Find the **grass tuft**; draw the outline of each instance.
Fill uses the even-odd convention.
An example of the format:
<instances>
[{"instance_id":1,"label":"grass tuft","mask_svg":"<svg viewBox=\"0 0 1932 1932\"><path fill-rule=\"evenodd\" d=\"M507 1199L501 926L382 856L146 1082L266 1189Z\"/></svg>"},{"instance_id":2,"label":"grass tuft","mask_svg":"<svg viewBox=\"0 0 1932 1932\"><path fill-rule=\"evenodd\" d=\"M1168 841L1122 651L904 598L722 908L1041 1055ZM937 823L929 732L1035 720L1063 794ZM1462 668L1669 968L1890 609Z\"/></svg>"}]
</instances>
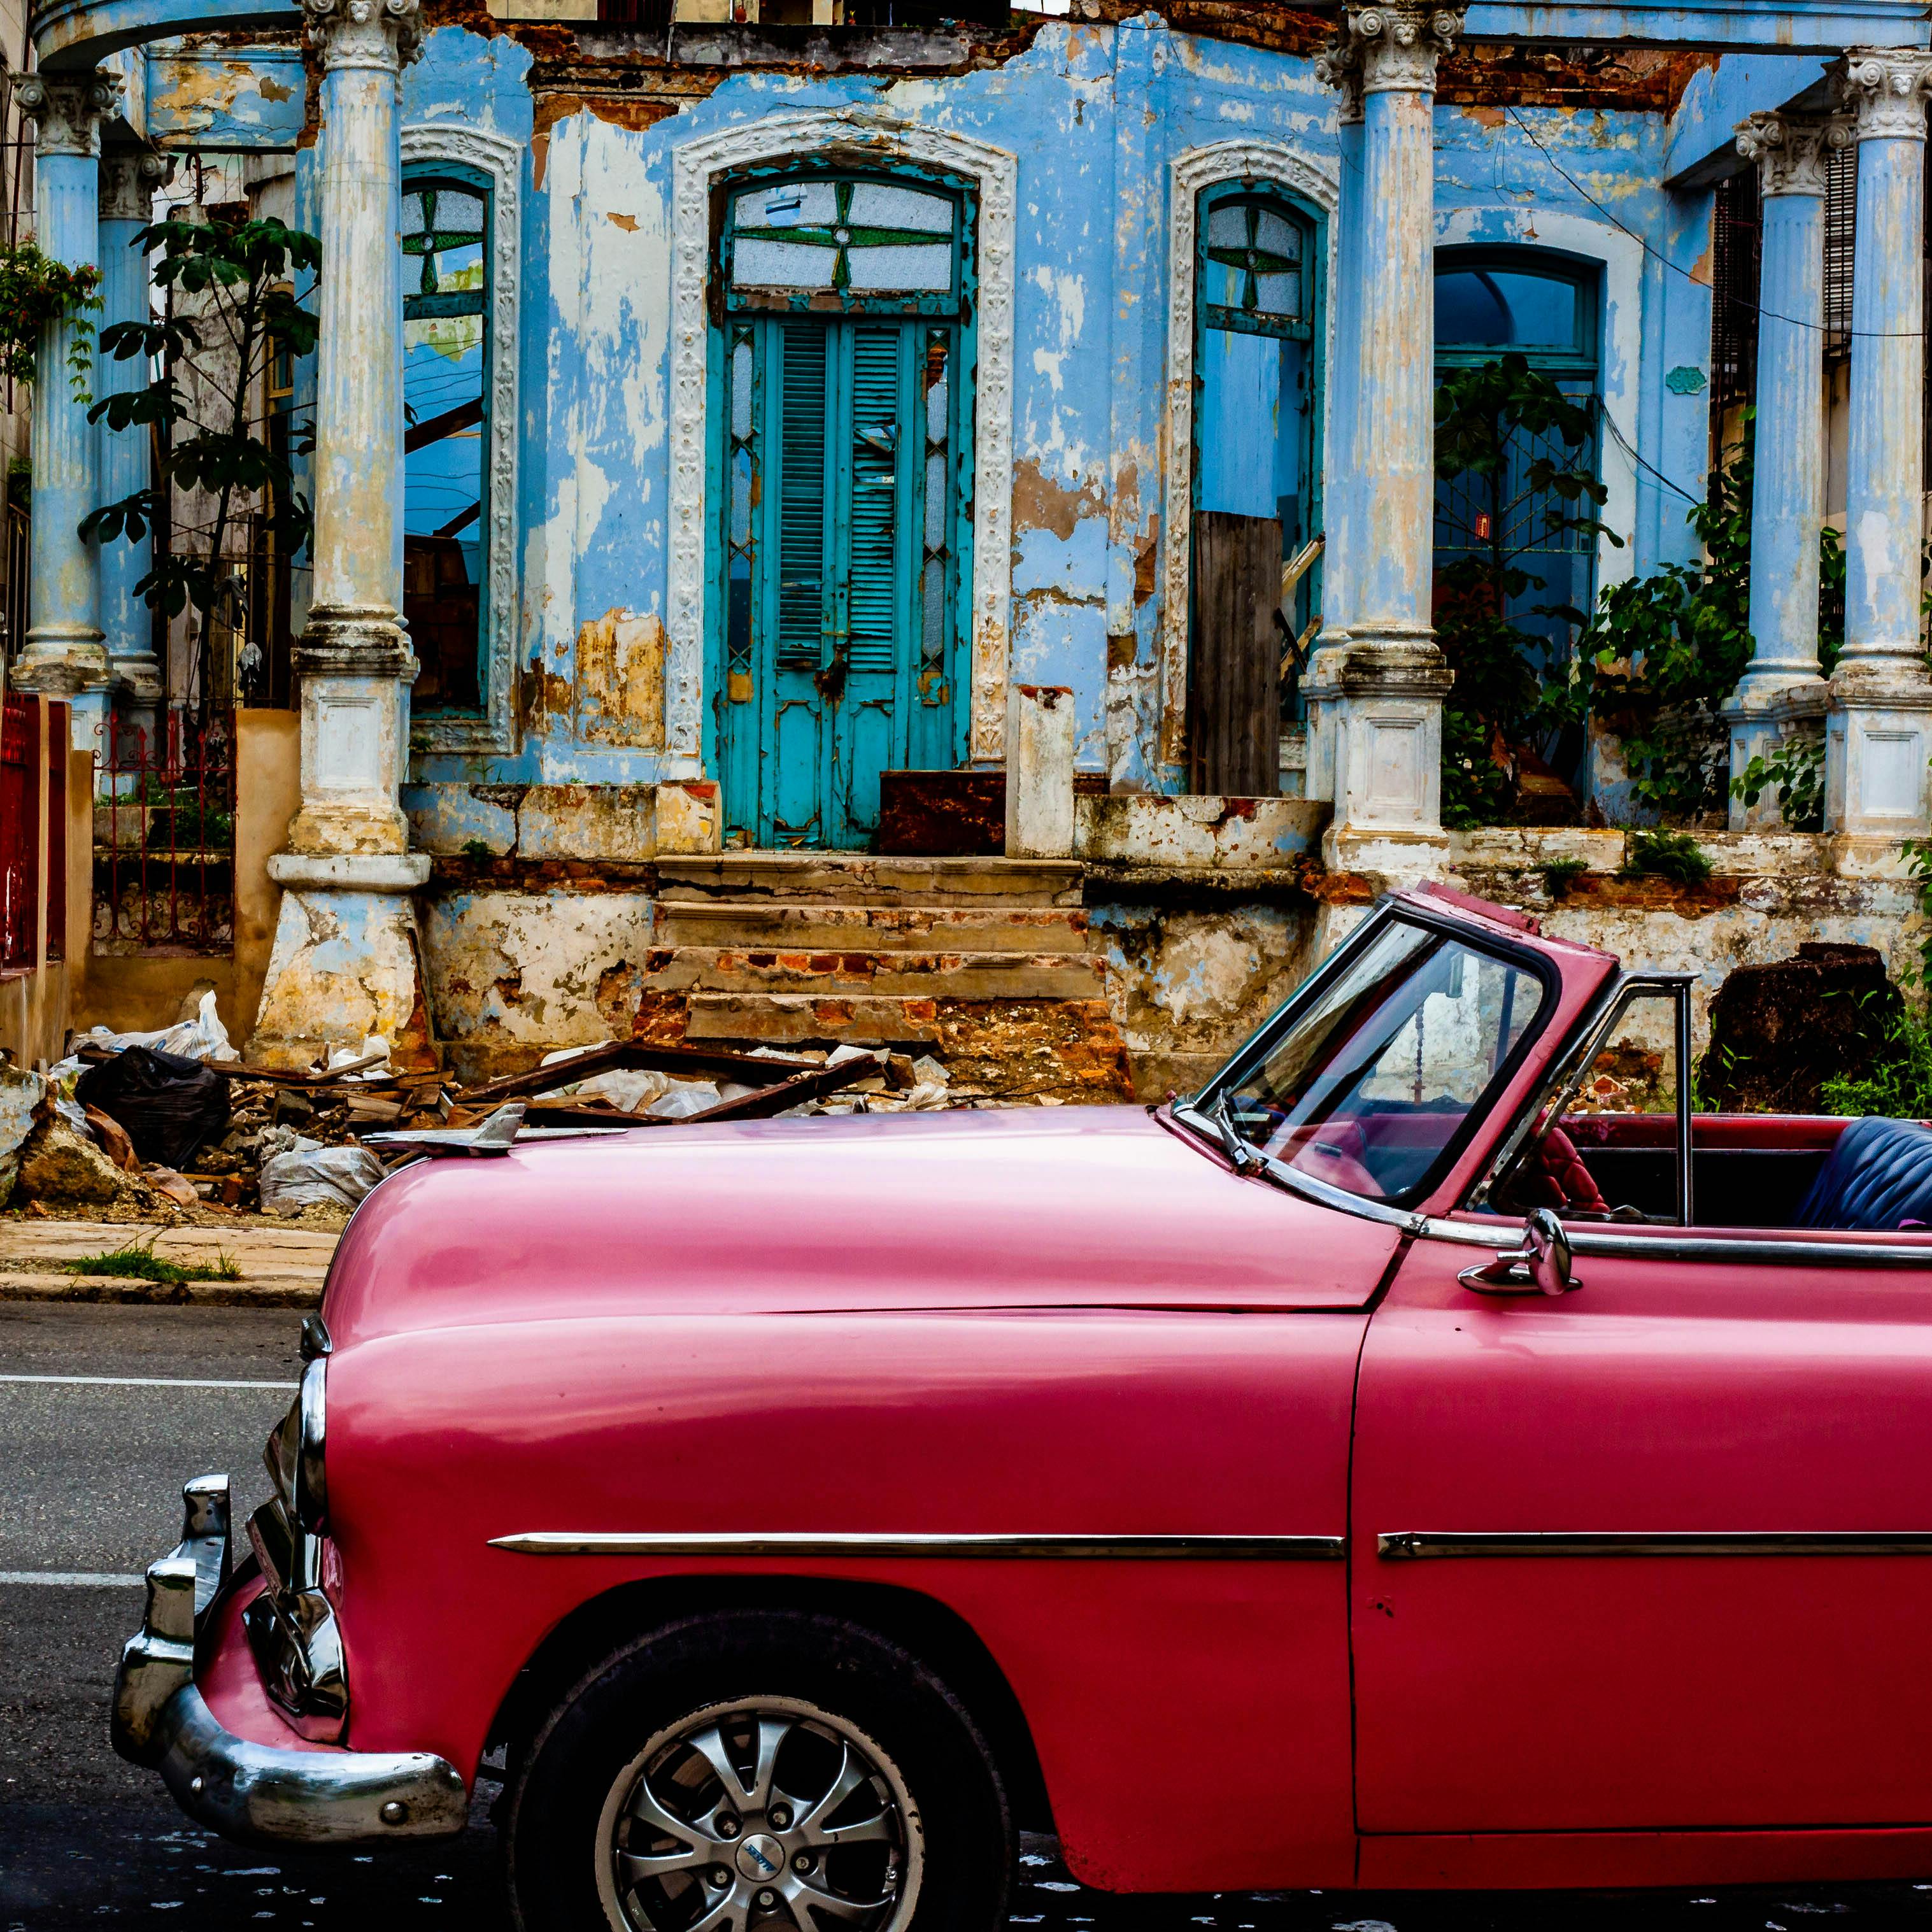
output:
<instances>
[{"instance_id":1,"label":"grass tuft","mask_svg":"<svg viewBox=\"0 0 1932 1932\"><path fill-rule=\"evenodd\" d=\"M1710 860L1689 834L1664 830L1639 830L1630 836L1623 872L1625 876L1651 875L1667 878L1685 885L1699 885L1710 879L1713 868Z\"/></svg>"},{"instance_id":2,"label":"grass tuft","mask_svg":"<svg viewBox=\"0 0 1932 1932\"><path fill-rule=\"evenodd\" d=\"M1551 861L1539 868L1546 896L1553 901L1560 901L1567 897L1571 888L1589 871L1586 861L1567 857Z\"/></svg>"},{"instance_id":3,"label":"grass tuft","mask_svg":"<svg viewBox=\"0 0 1932 1932\"><path fill-rule=\"evenodd\" d=\"M219 1253L214 1264L177 1263L156 1256L152 1245L130 1242L118 1249L84 1257L66 1264L66 1271L76 1275L118 1277L145 1280L172 1286L194 1282L239 1280L242 1274L238 1265L225 1252Z\"/></svg>"}]
</instances>

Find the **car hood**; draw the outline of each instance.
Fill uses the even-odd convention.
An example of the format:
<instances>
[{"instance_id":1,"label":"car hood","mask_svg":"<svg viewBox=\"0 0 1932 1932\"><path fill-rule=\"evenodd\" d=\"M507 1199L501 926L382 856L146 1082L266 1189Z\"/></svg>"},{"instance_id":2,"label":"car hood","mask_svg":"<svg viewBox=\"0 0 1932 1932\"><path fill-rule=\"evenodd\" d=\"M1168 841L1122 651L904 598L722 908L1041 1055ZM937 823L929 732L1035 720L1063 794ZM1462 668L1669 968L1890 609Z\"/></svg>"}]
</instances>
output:
<instances>
[{"instance_id":1,"label":"car hood","mask_svg":"<svg viewBox=\"0 0 1932 1932\"><path fill-rule=\"evenodd\" d=\"M1390 1228L1306 1202L1263 1180L1238 1178L1191 1136L1137 1107L838 1117L676 1127L521 1146L506 1156L419 1161L380 1185L351 1220L332 1264L324 1312L336 1346L422 1328L627 1314L1109 1306L1328 1308L1361 1306L1377 1287L1398 1238Z\"/></svg>"}]
</instances>

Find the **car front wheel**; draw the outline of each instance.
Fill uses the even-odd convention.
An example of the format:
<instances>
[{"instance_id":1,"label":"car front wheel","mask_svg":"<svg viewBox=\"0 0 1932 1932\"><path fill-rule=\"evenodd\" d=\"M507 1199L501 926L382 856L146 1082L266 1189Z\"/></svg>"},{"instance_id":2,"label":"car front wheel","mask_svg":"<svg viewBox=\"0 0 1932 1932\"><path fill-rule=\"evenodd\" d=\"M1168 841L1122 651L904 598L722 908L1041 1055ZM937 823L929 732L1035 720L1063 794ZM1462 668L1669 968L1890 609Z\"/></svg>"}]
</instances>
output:
<instances>
[{"instance_id":1,"label":"car front wheel","mask_svg":"<svg viewBox=\"0 0 1932 1932\"><path fill-rule=\"evenodd\" d=\"M986 1932L1002 1923L1013 1848L1004 1795L990 1755L966 1711L928 1670L892 1642L832 1616L746 1611L680 1622L640 1640L608 1658L562 1701L534 1739L509 1793L506 1846L514 1904L527 1932Z\"/></svg>"}]
</instances>

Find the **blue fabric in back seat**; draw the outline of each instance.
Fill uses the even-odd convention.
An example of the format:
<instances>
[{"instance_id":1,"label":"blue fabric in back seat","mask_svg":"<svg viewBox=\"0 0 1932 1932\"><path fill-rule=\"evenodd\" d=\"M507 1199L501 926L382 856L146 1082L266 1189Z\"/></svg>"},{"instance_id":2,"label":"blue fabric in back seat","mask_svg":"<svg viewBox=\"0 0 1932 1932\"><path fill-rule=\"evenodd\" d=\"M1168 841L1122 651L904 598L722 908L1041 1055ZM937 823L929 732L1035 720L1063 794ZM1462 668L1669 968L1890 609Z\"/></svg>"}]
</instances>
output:
<instances>
[{"instance_id":1,"label":"blue fabric in back seat","mask_svg":"<svg viewBox=\"0 0 1932 1932\"><path fill-rule=\"evenodd\" d=\"M1808 1228L1877 1232L1895 1230L1908 1220L1932 1224L1932 1131L1917 1123L1866 1116L1849 1124L1798 1208L1793 1226Z\"/></svg>"}]
</instances>

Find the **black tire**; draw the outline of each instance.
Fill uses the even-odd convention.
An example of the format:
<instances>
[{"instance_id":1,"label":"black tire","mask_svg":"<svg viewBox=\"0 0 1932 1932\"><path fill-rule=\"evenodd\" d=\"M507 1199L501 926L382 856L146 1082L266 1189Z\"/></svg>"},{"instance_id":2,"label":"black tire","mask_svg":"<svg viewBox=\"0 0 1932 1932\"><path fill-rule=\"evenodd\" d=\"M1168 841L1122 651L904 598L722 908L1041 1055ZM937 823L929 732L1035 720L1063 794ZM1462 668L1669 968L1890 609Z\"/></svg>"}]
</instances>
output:
<instances>
[{"instance_id":1,"label":"black tire","mask_svg":"<svg viewBox=\"0 0 1932 1932\"><path fill-rule=\"evenodd\" d=\"M1004 1924L1016 1846L1005 1791L984 1739L959 1701L929 1670L897 1645L856 1624L828 1615L746 1609L675 1622L640 1637L608 1657L558 1703L515 1766L502 1816L505 1856L513 1911L523 1932L640 1932L652 1922L618 1902L614 1870L618 1822L646 1762L683 1763L687 1777L705 1775L679 1727L740 1722L748 1706L768 1708L800 1726L781 1754L802 1751L810 1772L835 1749L876 1765L882 1812L894 1816L896 1849L854 1848L826 1853L817 1882L838 1885L830 1861L881 1860L879 1892L899 1901L864 1932L991 1932ZM731 1867L709 1865L710 1880L679 1874L663 1882L684 1890L660 1899L648 1879L638 1898L662 1908L668 1932L703 1916L704 1884L738 1886ZM779 1840L748 1812L741 1851L758 1868ZM833 1930L802 1901L799 1932ZM710 1813L711 1804L694 1796L679 1816ZM862 1792L850 1803L869 1810Z\"/></svg>"}]
</instances>

